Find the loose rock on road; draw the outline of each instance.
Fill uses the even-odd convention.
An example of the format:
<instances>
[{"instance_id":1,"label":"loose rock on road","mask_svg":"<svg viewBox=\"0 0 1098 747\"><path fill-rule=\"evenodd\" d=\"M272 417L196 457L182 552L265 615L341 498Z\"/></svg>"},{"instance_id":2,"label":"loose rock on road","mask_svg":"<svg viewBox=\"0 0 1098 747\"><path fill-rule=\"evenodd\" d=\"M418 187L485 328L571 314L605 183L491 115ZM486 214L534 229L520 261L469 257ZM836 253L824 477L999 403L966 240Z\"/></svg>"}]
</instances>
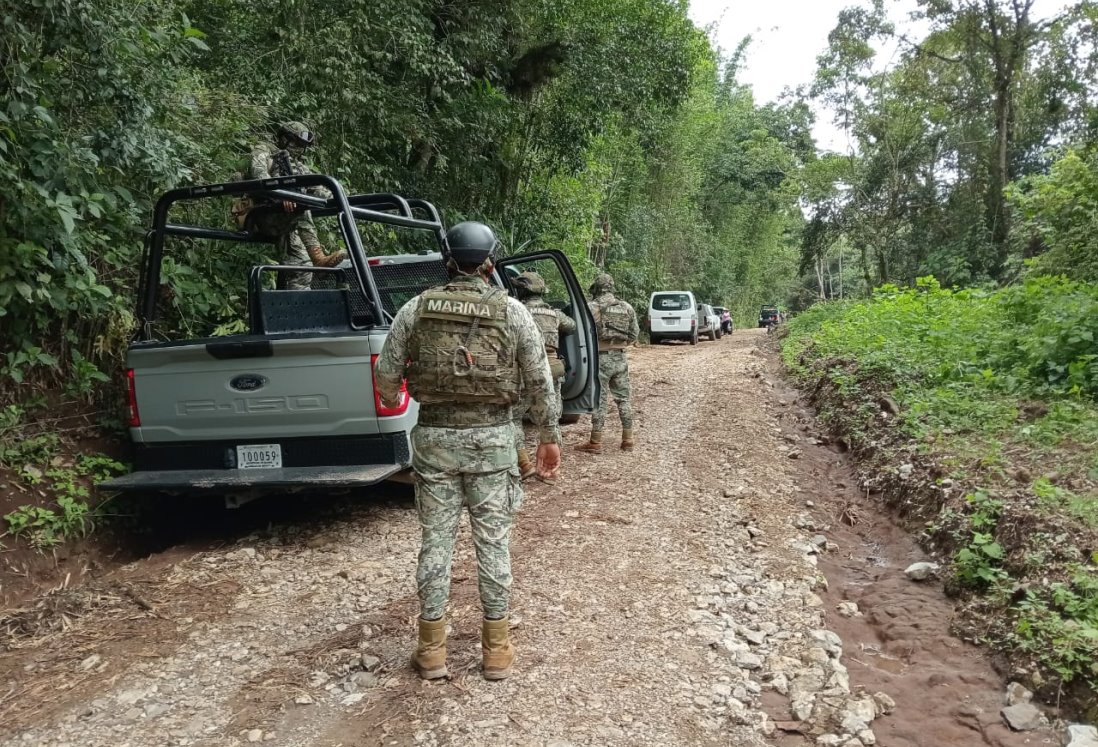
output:
<instances>
[{"instance_id":1,"label":"loose rock on road","mask_svg":"<svg viewBox=\"0 0 1098 747\"><path fill-rule=\"evenodd\" d=\"M530 483L514 538L516 675L504 682L486 682L479 676L479 610L472 545L464 527L455 559L449 680L422 683L408 667L417 610L413 575L420 531L410 500L347 499L324 526L290 523L265 527L217 549L150 557L76 589L60 591L16 615L0 616L0 741L14 745L85 746L240 745L604 745L1022 745L1049 735L1011 733L997 717L998 681L984 660L941 630L921 630L951 651L930 661L913 642L907 661L870 624L884 614L844 598L848 579L826 577L821 569L855 558L854 548L836 544L837 494L851 477L818 428L781 381L765 335L749 329L717 342L637 348L631 353L638 443L634 453L618 452L612 411L603 455L590 457L573 449L587 437L587 422L566 428L563 473L556 486ZM910 547L874 577L905 585ZM923 713L935 681L949 686L942 712ZM893 605L907 592L882 590ZM847 526L842 542L860 542Z\"/></svg>"}]
</instances>

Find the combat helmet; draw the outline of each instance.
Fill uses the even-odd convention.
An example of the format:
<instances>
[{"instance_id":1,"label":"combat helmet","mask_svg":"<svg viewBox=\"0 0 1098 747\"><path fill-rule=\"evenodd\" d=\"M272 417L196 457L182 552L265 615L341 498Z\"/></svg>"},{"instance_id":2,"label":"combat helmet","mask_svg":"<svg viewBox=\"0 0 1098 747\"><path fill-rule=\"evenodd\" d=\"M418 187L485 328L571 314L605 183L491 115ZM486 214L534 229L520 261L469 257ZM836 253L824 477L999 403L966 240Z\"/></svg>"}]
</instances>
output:
<instances>
[{"instance_id":1,"label":"combat helmet","mask_svg":"<svg viewBox=\"0 0 1098 747\"><path fill-rule=\"evenodd\" d=\"M606 292L613 292L615 288L613 277L606 273L599 273L596 277L589 289L589 293L593 296Z\"/></svg>"},{"instance_id":2,"label":"combat helmet","mask_svg":"<svg viewBox=\"0 0 1098 747\"><path fill-rule=\"evenodd\" d=\"M545 282L541 275L533 271L526 271L511 280L511 283L515 288L519 298L544 295L547 291L547 287Z\"/></svg>"},{"instance_id":3,"label":"combat helmet","mask_svg":"<svg viewBox=\"0 0 1098 747\"><path fill-rule=\"evenodd\" d=\"M452 227L446 233L443 253L444 259L453 261L463 267L477 267L490 259L494 261L499 243L492 229L483 223L467 220Z\"/></svg>"},{"instance_id":4,"label":"combat helmet","mask_svg":"<svg viewBox=\"0 0 1098 747\"><path fill-rule=\"evenodd\" d=\"M297 121L288 121L280 124L278 131L279 138L290 145L302 148L308 147L315 144L317 138L315 131L309 129L304 123Z\"/></svg>"}]
</instances>

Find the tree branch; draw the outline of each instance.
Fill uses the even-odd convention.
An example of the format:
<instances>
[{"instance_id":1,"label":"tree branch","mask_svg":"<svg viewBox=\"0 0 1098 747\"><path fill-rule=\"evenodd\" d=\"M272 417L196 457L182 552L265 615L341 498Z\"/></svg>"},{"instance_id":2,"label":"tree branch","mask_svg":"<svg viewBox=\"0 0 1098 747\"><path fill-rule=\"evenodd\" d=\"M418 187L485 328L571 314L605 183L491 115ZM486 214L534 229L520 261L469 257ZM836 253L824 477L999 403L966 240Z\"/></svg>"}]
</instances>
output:
<instances>
[{"instance_id":1,"label":"tree branch","mask_svg":"<svg viewBox=\"0 0 1098 747\"><path fill-rule=\"evenodd\" d=\"M906 35L902 35L898 38L903 42L911 46L917 53L933 57L942 61L955 64L963 61L963 57L949 57L929 49L918 43L911 41Z\"/></svg>"}]
</instances>

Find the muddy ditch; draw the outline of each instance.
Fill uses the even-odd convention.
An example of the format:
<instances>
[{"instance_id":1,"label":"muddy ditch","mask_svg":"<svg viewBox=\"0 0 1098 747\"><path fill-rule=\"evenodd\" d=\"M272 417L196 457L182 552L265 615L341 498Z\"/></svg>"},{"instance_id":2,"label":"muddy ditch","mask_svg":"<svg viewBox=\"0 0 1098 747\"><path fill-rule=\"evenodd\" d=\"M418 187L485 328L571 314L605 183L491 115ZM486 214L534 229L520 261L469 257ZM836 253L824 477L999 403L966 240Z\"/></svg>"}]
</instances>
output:
<instances>
[{"instance_id":1,"label":"muddy ditch","mask_svg":"<svg viewBox=\"0 0 1098 747\"><path fill-rule=\"evenodd\" d=\"M911 563L932 560L895 516L886 511L879 497L865 493L846 445L824 434L813 410L785 379L780 366L773 360L766 379L780 392L782 428L791 438L798 438L797 457L803 480L806 516L812 519L810 529L828 540L819 557L819 567L830 583L821 595L828 610L828 624L845 642L844 660L849 669L852 685L868 692L886 691L899 704L894 712L873 723L879 744L891 747L925 747L929 745L986 745L997 747L1060 743L1055 729L1047 724L1032 731L1014 732L1006 724L1000 711L1006 704L1002 662L993 661L988 652L954 635L955 602L934 579L915 583L903 573ZM1056 709L1044 709L1050 720L1056 720Z\"/></svg>"}]
</instances>

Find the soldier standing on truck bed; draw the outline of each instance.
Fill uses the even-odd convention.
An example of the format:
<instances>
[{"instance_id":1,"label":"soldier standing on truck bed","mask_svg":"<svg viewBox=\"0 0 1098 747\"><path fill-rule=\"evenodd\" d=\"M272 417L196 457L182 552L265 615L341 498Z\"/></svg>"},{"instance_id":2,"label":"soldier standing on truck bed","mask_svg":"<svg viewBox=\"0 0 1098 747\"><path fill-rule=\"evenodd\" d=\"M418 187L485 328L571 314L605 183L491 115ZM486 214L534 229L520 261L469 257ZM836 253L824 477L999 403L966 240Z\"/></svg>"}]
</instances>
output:
<instances>
[{"instance_id":1,"label":"soldier standing on truck bed","mask_svg":"<svg viewBox=\"0 0 1098 747\"><path fill-rule=\"evenodd\" d=\"M519 299L529 311L541 333L552 374L558 410L561 408L561 388L565 371L564 361L558 356L559 336L575 333L576 322L562 312L549 305L543 298L547 291L545 280L537 272L529 271L522 273L511 281ZM526 447L523 419L530 406L528 398L524 398L514 409L515 436L519 470L523 480L536 474L536 467Z\"/></svg>"},{"instance_id":2,"label":"soldier standing on truck bed","mask_svg":"<svg viewBox=\"0 0 1098 747\"><path fill-rule=\"evenodd\" d=\"M289 200L267 204L256 204L252 198L243 198L234 204L232 211L238 226L253 233L276 240L280 253L280 262L287 264L332 267L338 265L346 256L342 250L327 255L320 243L310 211ZM316 133L300 122L285 122L280 125L274 142L259 143L252 151L246 179L268 179L274 177L307 174L311 172L304 162L304 152L316 142ZM291 273L282 283L289 289L309 289L311 282L311 273ZM327 198L332 195L323 186L309 189L312 194Z\"/></svg>"},{"instance_id":3,"label":"soldier standing on truck bed","mask_svg":"<svg viewBox=\"0 0 1098 747\"><path fill-rule=\"evenodd\" d=\"M632 306L614 295L614 281L610 275L604 273L597 276L590 289L593 299L589 304L594 319L598 337L599 361L599 375L601 387L601 396L598 409L592 417L592 429L589 442L578 447L582 451L596 454L602 452L602 437L611 394L615 398L622 427L621 450L630 451L634 448L633 416L629 370L626 348L636 342L640 334L636 314Z\"/></svg>"},{"instance_id":4,"label":"soldier standing on truck bed","mask_svg":"<svg viewBox=\"0 0 1098 747\"><path fill-rule=\"evenodd\" d=\"M402 379L406 379L408 392L420 405L418 421L411 434L417 510L423 535L416 576L421 609L418 625L418 644L411 663L424 680L447 676L445 610L450 590L451 562L463 505L468 507L477 559L479 592L484 614L482 629L483 674L487 680L509 677L515 653L509 638L509 600L512 581L509 546L513 518L524 496L517 466L511 410L525 387L531 397L530 414L541 435L536 467L542 478L553 479L560 464L559 408L556 403L549 364L537 325L524 306L490 283L498 241L489 226L467 221L448 230L443 248L450 282L413 298L396 313L376 368L377 387L383 405L397 402Z\"/></svg>"}]
</instances>

